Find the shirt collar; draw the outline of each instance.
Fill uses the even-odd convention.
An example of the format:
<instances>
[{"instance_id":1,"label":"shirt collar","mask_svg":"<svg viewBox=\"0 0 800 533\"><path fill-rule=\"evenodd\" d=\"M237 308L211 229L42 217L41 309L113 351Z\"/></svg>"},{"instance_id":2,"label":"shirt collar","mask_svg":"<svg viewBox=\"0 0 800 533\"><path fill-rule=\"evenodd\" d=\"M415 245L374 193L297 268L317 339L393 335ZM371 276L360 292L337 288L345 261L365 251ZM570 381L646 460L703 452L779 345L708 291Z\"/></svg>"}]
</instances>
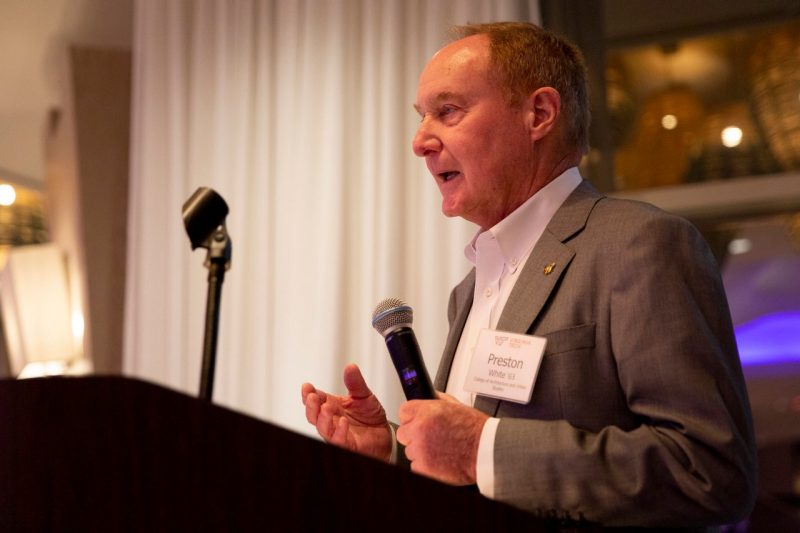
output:
<instances>
[{"instance_id":1,"label":"shirt collar","mask_svg":"<svg viewBox=\"0 0 800 533\"><path fill-rule=\"evenodd\" d=\"M538 191L518 208L487 231L496 239L507 268L510 272L514 271L529 251L536 243L554 214L570 194L580 185L582 178L577 167L572 167ZM476 242L482 233L479 229L465 248L465 256L474 265L476 261Z\"/></svg>"}]
</instances>

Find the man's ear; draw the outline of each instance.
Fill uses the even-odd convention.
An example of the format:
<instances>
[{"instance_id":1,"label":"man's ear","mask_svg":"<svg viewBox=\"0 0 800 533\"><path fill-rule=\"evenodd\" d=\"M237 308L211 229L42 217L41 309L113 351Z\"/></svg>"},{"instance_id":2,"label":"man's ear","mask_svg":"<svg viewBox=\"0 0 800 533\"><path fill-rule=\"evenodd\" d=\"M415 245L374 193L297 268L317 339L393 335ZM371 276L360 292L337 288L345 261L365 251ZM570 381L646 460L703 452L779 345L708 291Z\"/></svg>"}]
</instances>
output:
<instances>
[{"instance_id":1,"label":"man's ear","mask_svg":"<svg viewBox=\"0 0 800 533\"><path fill-rule=\"evenodd\" d=\"M555 129L560 112L561 103L558 91L551 87L542 87L531 93L526 102L527 110L527 124L532 140L538 140L543 138Z\"/></svg>"}]
</instances>

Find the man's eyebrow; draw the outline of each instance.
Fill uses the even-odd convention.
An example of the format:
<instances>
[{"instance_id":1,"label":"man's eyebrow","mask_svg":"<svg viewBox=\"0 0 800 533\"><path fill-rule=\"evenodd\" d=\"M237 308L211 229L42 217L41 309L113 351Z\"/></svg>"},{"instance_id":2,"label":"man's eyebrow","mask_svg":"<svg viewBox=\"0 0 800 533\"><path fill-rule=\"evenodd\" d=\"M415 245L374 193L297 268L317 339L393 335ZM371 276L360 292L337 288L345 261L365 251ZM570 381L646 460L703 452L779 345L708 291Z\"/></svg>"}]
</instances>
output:
<instances>
[{"instance_id":1,"label":"man's eyebrow","mask_svg":"<svg viewBox=\"0 0 800 533\"><path fill-rule=\"evenodd\" d=\"M446 101L451 100L462 101L465 99L462 94L449 91L444 91L437 94L433 97L428 99L427 101L433 104L437 104ZM416 111L421 115L423 114L421 108L419 104L416 103L412 105Z\"/></svg>"}]
</instances>

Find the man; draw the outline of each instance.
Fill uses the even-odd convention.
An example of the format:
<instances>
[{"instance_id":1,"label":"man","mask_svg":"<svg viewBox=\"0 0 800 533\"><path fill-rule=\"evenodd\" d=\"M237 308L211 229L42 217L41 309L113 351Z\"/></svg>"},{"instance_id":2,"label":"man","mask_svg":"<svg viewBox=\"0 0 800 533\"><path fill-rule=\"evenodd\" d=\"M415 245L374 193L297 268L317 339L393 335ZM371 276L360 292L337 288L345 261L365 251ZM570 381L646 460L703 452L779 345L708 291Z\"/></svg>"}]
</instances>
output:
<instances>
[{"instance_id":1,"label":"man","mask_svg":"<svg viewBox=\"0 0 800 533\"><path fill-rule=\"evenodd\" d=\"M715 263L698 232L688 223L645 204L605 198L580 177L576 167L587 148L589 114L584 65L577 49L544 30L529 24L503 23L461 27L463 37L439 50L421 74L415 107L422 119L412 147L424 159L441 192L444 215L463 217L481 227L465 252L476 268L452 291L448 312L450 331L435 385L442 393L438 400L411 401L401 405L396 437L414 471L456 485L476 483L483 494L545 516L617 525L700 527L733 522L747 515L755 497L755 454L750 413L727 306ZM308 419L325 440L387 461L393 454L393 429L354 364L343 373L349 396L333 396L304 383L302 393ZM471 394L464 385L480 330L487 328L548 339L530 400L526 403Z\"/></svg>"}]
</instances>

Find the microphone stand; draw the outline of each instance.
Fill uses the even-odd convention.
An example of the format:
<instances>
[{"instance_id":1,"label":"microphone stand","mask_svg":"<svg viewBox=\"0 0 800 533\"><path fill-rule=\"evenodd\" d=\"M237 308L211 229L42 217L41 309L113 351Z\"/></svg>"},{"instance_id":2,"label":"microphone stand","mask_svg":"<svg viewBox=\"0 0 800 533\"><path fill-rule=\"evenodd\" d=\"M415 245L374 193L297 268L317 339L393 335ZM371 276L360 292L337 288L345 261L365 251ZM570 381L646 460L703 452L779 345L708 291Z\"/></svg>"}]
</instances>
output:
<instances>
[{"instance_id":1,"label":"microphone stand","mask_svg":"<svg viewBox=\"0 0 800 533\"><path fill-rule=\"evenodd\" d=\"M230 265L231 253L231 242L224 224L220 224L208 240L208 252L205 264L209 271L202 361L199 397L206 401L212 401L216 355L221 295L225 272Z\"/></svg>"},{"instance_id":2,"label":"microphone stand","mask_svg":"<svg viewBox=\"0 0 800 533\"><path fill-rule=\"evenodd\" d=\"M183 221L193 249L204 248L208 250L204 265L208 268L208 288L199 398L208 402L212 400L222 285L226 271L230 266L232 244L225 225L225 218L229 212L228 207L223 198L210 188L201 187L183 204L182 211Z\"/></svg>"}]
</instances>

